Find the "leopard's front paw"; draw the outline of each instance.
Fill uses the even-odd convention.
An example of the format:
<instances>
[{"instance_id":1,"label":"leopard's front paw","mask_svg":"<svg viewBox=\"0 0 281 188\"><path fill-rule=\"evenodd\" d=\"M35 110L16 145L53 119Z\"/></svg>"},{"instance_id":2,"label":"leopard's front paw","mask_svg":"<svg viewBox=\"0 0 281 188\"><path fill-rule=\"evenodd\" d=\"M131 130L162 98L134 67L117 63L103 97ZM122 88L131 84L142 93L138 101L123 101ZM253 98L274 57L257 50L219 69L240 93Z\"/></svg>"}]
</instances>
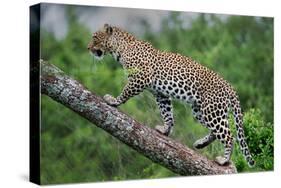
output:
<instances>
[{"instance_id":1,"label":"leopard's front paw","mask_svg":"<svg viewBox=\"0 0 281 188\"><path fill-rule=\"evenodd\" d=\"M115 107L119 105L118 101L117 100L117 99L112 96L108 94L106 94L106 96L105 94L103 98L107 104L111 106L115 106Z\"/></svg>"},{"instance_id":2,"label":"leopard's front paw","mask_svg":"<svg viewBox=\"0 0 281 188\"><path fill-rule=\"evenodd\" d=\"M155 128L158 132L166 136L168 136L170 134L171 130L171 128L170 127L166 125L162 126L163 125L157 125Z\"/></svg>"}]
</instances>

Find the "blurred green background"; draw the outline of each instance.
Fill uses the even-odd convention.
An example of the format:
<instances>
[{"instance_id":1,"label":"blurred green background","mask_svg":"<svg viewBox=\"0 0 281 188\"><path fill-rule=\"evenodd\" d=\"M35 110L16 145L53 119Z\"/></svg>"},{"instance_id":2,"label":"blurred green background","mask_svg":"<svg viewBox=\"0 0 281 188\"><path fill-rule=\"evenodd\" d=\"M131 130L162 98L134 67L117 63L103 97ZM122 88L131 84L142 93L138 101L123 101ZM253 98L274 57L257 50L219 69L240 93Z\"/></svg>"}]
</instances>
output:
<instances>
[{"instance_id":1,"label":"blurred green background","mask_svg":"<svg viewBox=\"0 0 281 188\"><path fill-rule=\"evenodd\" d=\"M250 149L256 161L256 165L253 169L248 167L236 142L232 158L239 172L252 172L273 170L273 18L239 16L229 16L223 17L213 14L199 14L191 20L187 27L179 12L167 12L167 16L162 19L159 32L153 31L150 23L143 19L140 26L142 30L140 38L150 42L157 48L168 51L177 52L190 57L220 74L235 87L239 95L244 114L244 127ZM42 184L46 184L103 181L173 177L178 175L152 162L132 149L62 105L43 95L41 99L42 110L41 129L41 178ZM64 38L58 40L51 31L41 30L41 57L62 69L65 73L78 80L90 90L101 96L108 93L117 96L126 82L126 77L120 65L114 61L112 57L105 57L101 63L92 59L86 48L92 33L87 27L78 20L73 7L67 7L66 16L68 23L68 29ZM193 142L207 134L208 130L195 121L192 115L190 107L174 100L175 127L171 137L192 148ZM129 100L126 104L119 107L121 110L145 125L153 127L162 122L155 100L149 92L145 92ZM216 140L214 143L199 152L211 159L223 153L223 146ZM231 126L235 132L232 115L230 116Z\"/></svg>"}]
</instances>

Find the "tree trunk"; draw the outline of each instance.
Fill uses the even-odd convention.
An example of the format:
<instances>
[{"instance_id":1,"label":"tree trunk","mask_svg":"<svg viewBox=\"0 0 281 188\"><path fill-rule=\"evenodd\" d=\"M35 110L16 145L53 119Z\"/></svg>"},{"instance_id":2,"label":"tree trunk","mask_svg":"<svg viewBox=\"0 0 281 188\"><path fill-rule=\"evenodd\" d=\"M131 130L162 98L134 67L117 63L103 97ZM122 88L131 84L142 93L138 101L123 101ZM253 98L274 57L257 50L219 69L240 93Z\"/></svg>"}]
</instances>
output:
<instances>
[{"instance_id":1,"label":"tree trunk","mask_svg":"<svg viewBox=\"0 0 281 188\"><path fill-rule=\"evenodd\" d=\"M43 61L41 61L41 92L47 95L56 101L71 109L97 126L101 128L134 149L154 162L161 165L178 174L183 175L198 175L221 174L225 174L236 173L236 168L232 163L228 166L220 166L213 161L209 160L205 157L190 149L184 145L170 138L159 133L155 130L149 127L143 125L117 109L106 104L101 97L97 96L85 88L82 84L66 75L59 69L53 65Z\"/></svg>"}]
</instances>

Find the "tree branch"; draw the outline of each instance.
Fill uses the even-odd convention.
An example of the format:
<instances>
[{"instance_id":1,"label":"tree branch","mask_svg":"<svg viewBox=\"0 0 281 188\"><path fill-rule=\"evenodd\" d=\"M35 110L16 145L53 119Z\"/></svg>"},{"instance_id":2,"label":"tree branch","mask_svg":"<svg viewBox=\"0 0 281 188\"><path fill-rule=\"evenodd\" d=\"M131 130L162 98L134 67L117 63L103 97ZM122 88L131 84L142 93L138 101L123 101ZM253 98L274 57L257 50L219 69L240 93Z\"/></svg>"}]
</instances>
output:
<instances>
[{"instance_id":1,"label":"tree branch","mask_svg":"<svg viewBox=\"0 0 281 188\"><path fill-rule=\"evenodd\" d=\"M108 105L99 97L85 88L82 84L66 75L59 69L53 65L46 62L41 61L41 92L47 95L56 101L66 106L115 137L134 149L154 162L163 166L180 175L200 175L236 173L236 169L234 165L224 166L219 166L214 162L199 154L180 143L159 133L153 129L139 123L127 115L115 108Z\"/></svg>"}]
</instances>

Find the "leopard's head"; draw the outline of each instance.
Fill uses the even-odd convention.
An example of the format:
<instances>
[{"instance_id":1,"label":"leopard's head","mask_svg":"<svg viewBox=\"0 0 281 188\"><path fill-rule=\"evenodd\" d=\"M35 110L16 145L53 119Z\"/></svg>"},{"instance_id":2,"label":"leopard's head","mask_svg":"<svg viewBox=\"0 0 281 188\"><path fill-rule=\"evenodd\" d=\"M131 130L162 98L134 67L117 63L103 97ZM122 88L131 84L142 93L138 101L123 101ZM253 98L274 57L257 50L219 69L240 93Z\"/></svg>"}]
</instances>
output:
<instances>
[{"instance_id":1,"label":"leopard's head","mask_svg":"<svg viewBox=\"0 0 281 188\"><path fill-rule=\"evenodd\" d=\"M98 31L93 33L92 38L88 45L88 49L90 52L96 59L101 60L104 56L104 55L110 51L110 49L108 45L108 41L109 41L111 37L113 32L113 28L107 24L105 24L102 30Z\"/></svg>"}]
</instances>

